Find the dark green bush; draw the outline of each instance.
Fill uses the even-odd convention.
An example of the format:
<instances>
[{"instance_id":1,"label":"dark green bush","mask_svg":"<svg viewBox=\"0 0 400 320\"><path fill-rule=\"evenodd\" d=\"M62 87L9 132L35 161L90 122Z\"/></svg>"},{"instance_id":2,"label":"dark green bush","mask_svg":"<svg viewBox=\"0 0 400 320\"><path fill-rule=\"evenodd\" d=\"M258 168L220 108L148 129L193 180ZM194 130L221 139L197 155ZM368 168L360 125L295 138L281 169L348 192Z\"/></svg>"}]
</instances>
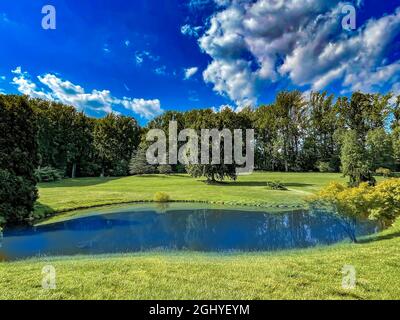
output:
<instances>
[{"instance_id":1,"label":"dark green bush","mask_svg":"<svg viewBox=\"0 0 400 320\"><path fill-rule=\"evenodd\" d=\"M128 161L124 160L117 161L112 170L110 170L110 175L114 177L118 177L127 176L129 172L129 165Z\"/></svg>"},{"instance_id":2,"label":"dark green bush","mask_svg":"<svg viewBox=\"0 0 400 320\"><path fill-rule=\"evenodd\" d=\"M31 219L34 205L37 197L36 181L34 171L38 165L37 140L37 131L36 118L27 98L19 96L12 96L0 95L0 225L6 224L25 223Z\"/></svg>"},{"instance_id":3,"label":"dark green bush","mask_svg":"<svg viewBox=\"0 0 400 320\"><path fill-rule=\"evenodd\" d=\"M35 170L35 176L37 181L40 182L52 182L61 180L63 177L63 172L54 168L50 167L42 167L44 168L39 168Z\"/></svg>"},{"instance_id":4,"label":"dark green bush","mask_svg":"<svg viewBox=\"0 0 400 320\"><path fill-rule=\"evenodd\" d=\"M9 171L0 169L0 225L26 223L32 218L32 214L35 202L38 196L36 186L28 180L10 173Z\"/></svg>"},{"instance_id":5,"label":"dark green bush","mask_svg":"<svg viewBox=\"0 0 400 320\"><path fill-rule=\"evenodd\" d=\"M157 169L160 174L171 174L172 172L172 167L169 165L159 165Z\"/></svg>"},{"instance_id":6,"label":"dark green bush","mask_svg":"<svg viewBox=\"0 0 400 320\"><path fill-rule=\"evenodd\" d=\"M286 191L288 190L285 186L284 184L279 181L267 181L266 184L269 189L274 190Z\"/></svg>"},{"instance_id":7,"label":"dark green bush","mask_svg":"<svg viewBox=\"0 0 400 320\"><path fill-rule=\"evenodd\" d=\"M317 165L318 170L322 173L327 173L336 171L331 167L331 166L329 162L319 162Z\"/></svg>"}]
</instances>

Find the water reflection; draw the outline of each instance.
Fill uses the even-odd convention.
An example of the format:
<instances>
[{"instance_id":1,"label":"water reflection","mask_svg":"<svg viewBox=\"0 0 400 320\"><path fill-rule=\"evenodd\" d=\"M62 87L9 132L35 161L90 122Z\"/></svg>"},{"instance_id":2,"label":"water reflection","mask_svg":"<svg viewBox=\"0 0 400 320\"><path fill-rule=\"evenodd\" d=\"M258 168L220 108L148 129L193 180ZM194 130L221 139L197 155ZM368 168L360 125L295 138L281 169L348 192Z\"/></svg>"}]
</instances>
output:
<instances>
[{"instance_id":1,"label":"water reflection","mask_svg":"<svg viewBox=\"0 0 400 320\"><path fill-rule=\"evenodd\" d=\"M145 251L158 249L173 250L216 251L266 251L309 247L317 245L328 245L349 238L344 227L337 218L325 212L316 212L300 211L281 213L255 212L235 210L211 209L175 209L167 205L138 211L134 210L85 217L29 229L5 231L0 256L9 260L41 255L51 256L56 255L93 254ZM356 232L358 236L369 234L379 231L378 226L371 221L359 221Z\"/></svg>"}]
</instances>

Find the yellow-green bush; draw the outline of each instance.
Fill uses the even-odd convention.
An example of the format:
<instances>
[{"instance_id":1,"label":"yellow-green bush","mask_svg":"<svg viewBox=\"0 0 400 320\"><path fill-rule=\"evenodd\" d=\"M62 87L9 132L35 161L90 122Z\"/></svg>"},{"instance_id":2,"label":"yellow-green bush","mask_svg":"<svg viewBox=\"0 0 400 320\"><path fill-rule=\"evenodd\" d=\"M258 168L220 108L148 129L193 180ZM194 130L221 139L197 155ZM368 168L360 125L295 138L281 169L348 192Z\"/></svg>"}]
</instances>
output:
<instances>
[{"instance_id":1,"label":"yellow-green bush","mask_svg":"<svg viewBox=\"0 0 400 320\"><path fill-rule=\"evenodd\" d=\"M349 227L348 231L353 241L356 241L355 234L355 226L357 219L362 218L381 221L387 224L392 223L396 218L400 216L400 179L390 179L382 182L374 187L364 183L357 187L349 188L342 184L334 182L330 184L315 195L309 198L308 201L313 208L324 208L343 218Z\"/></svg>"},{"instance_id":2,"label":"yellow-green bush","mask_svg":"<svg viewBox=\"0 0 400 320\"><path fill-rule=\"evenodd\" d=\"M167 193L163 192L157 192L154 196L154 201L156 202L160 202L160 203L164 202L168 202L170 201L170 197Z\"/></svg>"},{"instance_id":3,"label":"yellow-green bush","mask_svg":"<svg viewBox=\"0 0 400 320\"><path fill-rule=\"evenodd\" d=\"M375 187L371 195L370 195L368 203L370 207L369 210L371 220L372 219L381 219L387 221L393 221L400 216L400 179L389 179L382 182Z\"/></svg>"},{"instance_id":4,"label":"yellow-green bush","mask_svg":"<svg viewBox=\"0 0 400 320\"><path fill-rule=\"evenodd\" d=\"M379 168L376 170L376 174L381 175L385 177L390 177L392 175L392 171L390 169L386 168Z\"/></svg>"},{"instance_id":5,"label":"yellow-green bush","mask_svg":"<svg viewBox=\"0 0 400 320\"><path fill-rule=\"evenodd\" d=\"M367 218L377 220L394 221L400 214L400 179L391 179L380 182L376 187L369 186L366 182L357 187L349 188L342 184L335 182L332 183L307 200L312 206L328 207L340 215L350 218Z\"/></svg>"}]
</instances>

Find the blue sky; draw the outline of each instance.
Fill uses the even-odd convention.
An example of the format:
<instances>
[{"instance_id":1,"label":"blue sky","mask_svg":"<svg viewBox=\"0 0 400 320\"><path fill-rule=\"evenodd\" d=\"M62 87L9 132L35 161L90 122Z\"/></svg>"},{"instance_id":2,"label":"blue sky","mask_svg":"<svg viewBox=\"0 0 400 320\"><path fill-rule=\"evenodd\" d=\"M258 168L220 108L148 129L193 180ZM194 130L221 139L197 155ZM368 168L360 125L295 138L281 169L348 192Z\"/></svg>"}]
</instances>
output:
<instances>
[{"instance_id":1,"label":"blue sky","mask_svg":"<svg viewBox=\"0 0 400 320\"><path fill-rule=\"evenodd\" d=\"M347 31L341 26L344 15L341 10L346 3L332 0L309 0L305 1L285 0L137 0L133 1L107 0L85 1L79 0L2 0L0 4L0 90L4 93L22 93L60 101L74 106L93 116L101 116L111 111L134 116L144 123L164 110L182 110L229 105L234 108L271 102L279 89L299 89L305 92L312 90L327 90L332 93L346 95L355 90L375 92L393 91L400 94L400 11L400 1L354 1L357 21L355 30ZM52 4L56 9L56 30L44 30L41 26L43 5Z\"/></svg>"}]
</instances>

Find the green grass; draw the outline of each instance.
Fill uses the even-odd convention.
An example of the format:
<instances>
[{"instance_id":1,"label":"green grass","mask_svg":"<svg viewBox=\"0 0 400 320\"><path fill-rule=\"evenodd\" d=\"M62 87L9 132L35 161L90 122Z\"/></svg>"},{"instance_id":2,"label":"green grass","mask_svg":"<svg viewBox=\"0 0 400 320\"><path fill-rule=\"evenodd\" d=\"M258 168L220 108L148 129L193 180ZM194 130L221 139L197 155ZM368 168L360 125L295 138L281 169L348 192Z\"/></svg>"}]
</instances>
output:
<instances>
[{"instance_id":1,"label":"green grass","mask_svg":"<svg viewBox=\"0 0 400 320\"><path fill-rule=\"evenodd\" d=\"M0 263L0 299L400 299L400 219L394 226L378 235L367 238L358 244L342 243L329 247L268 253L248 253L214 254L189 252L153 252L127 255L59 257ZM136 201L152 200L156 192L166 192L175 200L203 201L230 204L244 204L268 206L304 206L304 197L314 192L331 181L346 181L337 174L257 173L251 176L240 177L238 182L217 186L211 186L183 175L165 176L132 177L117 179L78 179L40 185L40 205L37 212L60 212L79 208ZM43 266L51 264L57 270L57 290L44 290L41 286ZM357 273L357 284L354 290L342 289L342 269L345 264L355 266ZM281 180L290 191L270 191L265 185L266 180ZM68 213L56 218L68 217Z\"/></svg>"},{"instance_id":2,"label":"green grass","mask_svg":"<svg viewBox=\"0 0 400 320\"><path fill-rule=\"evenodd\" d=\"M54 258L45 260L36 259L18 262L0 263L0 299L400 299L400 222L394 227L359 244L341 244L330 247L274 253L218 254L193 253L189 252L164 253L160 252L141 254L89 257ZM41 286L43 266L51 264L57 269L57 290L44 290ZM355 290L346 290L342 288L342 269L344 265L354 265L357 273L357 283Z\"/></svg>"},{"instance_id":3,"label":"green grass","mask_svg":"<svg viewBox=\"0 0 400 320\"><path fill-rule=\"evenodd\" d=\"M63 212L78 209L105 205L153 200L155 193L160 192L167 192L173 201L203 201L211 203L242 205L253 205L271 207L282 206L305 206L304 198L316 191L331 181L347 181L339 174L299 173L258 173L248 176L242 176L235 182L228 182L222 185L208 185L201 180L194 179L186 175L173 175L169 176L157 175L119 178L104 178L70 179L52 183L40 184L39 190L40 194L40 199L36 210L38 215L45 213ZM278 180L287 185L288 191L277 191L269 189L266 182Z\"/></svg>"}]
</instances>

